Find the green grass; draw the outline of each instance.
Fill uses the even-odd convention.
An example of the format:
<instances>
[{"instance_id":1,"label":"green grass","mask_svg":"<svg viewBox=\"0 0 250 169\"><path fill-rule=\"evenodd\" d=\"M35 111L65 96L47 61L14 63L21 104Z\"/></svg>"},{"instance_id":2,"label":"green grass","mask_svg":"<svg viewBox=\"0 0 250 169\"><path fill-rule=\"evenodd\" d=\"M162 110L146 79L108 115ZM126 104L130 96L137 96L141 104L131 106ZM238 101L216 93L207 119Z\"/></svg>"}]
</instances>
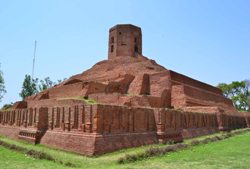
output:
<instances>
[{"instance_id":1,"label":"green grass","mask_svg":"<svg viewBox=\"0 0 250 169\"><path fill-rule=\"evenodd\" d=\"M58 98L58 100L70 100L68 99L79 100L85 102L85 103L90 105L97 104L96 100L89 98L91 99L86 99L82 96L76 96L74 97L70 97L62 98Z\"/></svg>"},{"instance_id":2,"label":"green grass","mask_svg":"<svg viewBox=\"0 0 250 169\"><path fill-rule=\"evenodd\" d=\"M56 164L56 163L45 160L38 160L31 158L26 155L9 150L2 147L0 147L0 168L3 169L48 169L52 168L57 169L63 169L67 167L64 167L64 166Z\"/></svg>"},{"instance_id":3,"label":"green grass","mask_svg":"<svg viewBox=\"0 0 250 169\"><path fill-rule=\"evenodd\" d=\"M140 147L121 150L96 157L89 157L83 156L73 153L66 152L59 150L58 150L41 145L34 145L21 141L17 141L9 139L5 137L0 137L0 141L1 140L8 143L14 144L18 146L24 147L28 149L31 149L43 152L45 152L51 155L55 158L64 162L65 163L70 162L74 164L79 168L108 168L106 167L113 168L117 168L117 159L121 157L125 154L132 153L136 153L143 152L146 148L155 147L162 147L166 145L161 144L149 145ZM1 160L1 154L0 156L0 162ZM13 152L14 154L17 152Z\"/></svg>"},{"instance_id":4,"label":"green grass","mask_svg":"<svg viewBox=\"0 0 250 169\"><path fill-rule=\"evenodd\" d=\"M221 141L210 143L205 145L201 145L186 149L181 151L147 159L144 160L126 164L117 164L117 159L129 153L136 153L145 151L149 146L128 149L115 152L96 157L87 157L78 155L73 153L69 153L53 149L40 145L31 145L24 142L15 141L2 137L0 139L6 142L15 144L24 147L41 151L46 152L56 158L65 162L69 162L76 164L76 168L107 169L105 168L114 169L118 168L127 169L132 169L136 168L143 169L151 169L174 168L182 169L193 168L205 169L210 168L249 168L250 164L250 132L235 136ZM33 159L21 153L11 151L0 146L0 168L3 169L7 168L24 169L37 168L41 169L45 168L47 169L54 168L52 169L63 168L71 168L50 161ZM161 147L165 145L152 145L155 147ZM188 143L191 140L187 140Z\"/></svg>"}]
</instances>

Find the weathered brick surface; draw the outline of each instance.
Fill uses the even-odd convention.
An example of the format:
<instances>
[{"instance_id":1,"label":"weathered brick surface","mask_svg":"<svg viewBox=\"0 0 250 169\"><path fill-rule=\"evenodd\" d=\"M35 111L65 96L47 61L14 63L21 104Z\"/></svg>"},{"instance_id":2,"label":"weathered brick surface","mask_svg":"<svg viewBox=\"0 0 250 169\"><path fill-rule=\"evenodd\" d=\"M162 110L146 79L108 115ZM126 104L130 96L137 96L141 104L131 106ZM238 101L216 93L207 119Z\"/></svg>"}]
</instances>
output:
<instances>
[{"instance_id":1,"label":"weathered brick surface","mask_svg":"<svg viewBox=\"0 0 250 169\"><path fill-rule=\"evenodd\" d=\"M178 142L183 139L216 132L219 130L228 130L247 127L250 122L250 114L230 114L221 112L209 113L200 113L183 111L163 108L151 108L105 105L87 105L79 104L65 107L52 107L46 108L44 107L32 109L23 109L12 111L4 111L0 112L0 134L16 139L23 139L35 143L39 143L66 150L88 155L100 154L127 147L131 147L160 142L165 142L171 140Z\"/></svg>"},{"instance_id":2,"label":"weathered brick surface","mask_svg":"<svg viewBox=\"0 0 250 169\"><path fill-rule=\"evenodd\" d=\"M20 130L20 127L16 126L2 125L1 123L0 128L0 134L7 137L14 139L18 139L18 135Z\"/></svg>"},{"instance_id":3,"label":"weathered brick surface","mask_svg":"<svg viewBox=\"0 0 250 169\"><path fill-rule=\"evenodd\" d=\"M65 150L88 155L100 154L123 148L132 147L161 142L166 142L172 140L176 142L182 141L183 139L216 132L220 130L230 130L239 128L250 127L250 115L246 113L239 113L234 107L231 100L224 97L220 89L167 69L142 55L142 43L141 28L131 25L118 25L110 29L108 59L97 63L91 68L79 74L73 76L61 83L49 89L34 95L27 97L24 101L18 102L13 106L11 111L0 111L0 134L16 139L22 139L34 143L39 143ZM93 105L85 103L84 99L93 99L98 103Z\"/></svg>"}]
</instances>

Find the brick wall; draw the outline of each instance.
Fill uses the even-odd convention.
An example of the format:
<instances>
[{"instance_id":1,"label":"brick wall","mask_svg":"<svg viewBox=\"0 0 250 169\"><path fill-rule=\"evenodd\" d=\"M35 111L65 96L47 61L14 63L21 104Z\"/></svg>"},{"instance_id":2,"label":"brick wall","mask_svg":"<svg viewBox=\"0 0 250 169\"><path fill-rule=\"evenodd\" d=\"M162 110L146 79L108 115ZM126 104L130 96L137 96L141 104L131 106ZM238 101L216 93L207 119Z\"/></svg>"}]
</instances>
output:
<instances>
[{"instance_id":1,"label":"brick wall","mask_svg":"<svg viewBox=\"0 0 250 169\"><path fill-rule=\"evenodd\" d=\"M183 140L183 138L188 138L211 133L221 130L228 130L249 127L250 121L250 115L246 113L231 114L220 112L201 113L195 112L181 111L172 109L158 108L153 109L149 108L121 106L107 105L88 105L80 103L64 106L59 104L53 107L41 107L25 109L18 109L11 111L0 111L0 134L16 139L18 138L66 150L88 155L99 154L112 151L123 148L132 147L161 142L165 142L171 140L178 142Z\"/></svg>"}]
</instances>

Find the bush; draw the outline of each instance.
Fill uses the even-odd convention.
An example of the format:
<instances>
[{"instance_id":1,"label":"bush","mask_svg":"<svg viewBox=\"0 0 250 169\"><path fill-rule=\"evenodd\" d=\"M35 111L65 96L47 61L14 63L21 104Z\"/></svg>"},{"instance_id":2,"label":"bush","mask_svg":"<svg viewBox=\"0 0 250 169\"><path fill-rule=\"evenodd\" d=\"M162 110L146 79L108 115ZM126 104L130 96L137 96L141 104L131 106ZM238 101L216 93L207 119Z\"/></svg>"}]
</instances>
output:
<instances>
[{"instance_id":1,"label":"bush","mask_svg":"<svg viewBox=\"0 0 250 169\"><path fill-rule=\"evenodd\" d=\"M171 145L176 143L175 142L174 140L170 140L165 143Z\"/></svg>"},{"instance_id":2,"label":"bush","mask_svg":"<svg viewBox=\"0 0 250 169\"><path fill-rule=\"evenodd\" d=\"M120 157L120 159L119 157L117 161L118 163L119 164L124 164L125 162L125 158L124 157Z\"/></svg>"},{"instance_id":3,"label":"bush","mask_svg":"<svg viewBox=\"0 0 250 169\"><path fill-rule=\"evenodd\" d=\"M12 144L9 148L12 150L14 150L18 152L23 152L27 150L26 148L20 147L13 144L13 146Z\"/></svg>"},{"instance_id":4,"label":"bush","mask_svg":"<svg viewBox=\"0 0 250 169\"><path fill-rule=\"evenodd\" d=\"M188 146L188 144L182 143L178 143L177 145L176 143L177 149L177 150L187 148Z\"/></svg>"},{"instance_id":5,"label":"bush","mask_svg":"<svg viewBox=\"0 0 250 169\"><path fill-rule=\"evenodd\" d=\"M190 143L193 147L194 146L201 144L202 143L198 140L194 140Z\"/></svg>"},{"instance_id":6,"label":"bush","mask_svg":"<svg viewBox=\"0 0 250 169\"><path fill-rule=\"evenodd\" d=\"M39 159L43 159L51 161L55 161L55 159L50 155L46 153L37 151L35 150L30 150L26 152L26 154L34 158Z\"/></svg>"},{"instance_id":7,"label":"bush","mask_svg":"<svg viewBox=\"0 0 250 169\"><path fill-rule=\"evenodd\" d=\"M216 136L214 137L218 140L222 140L223 138L219 136Z\"/></svg>"},{"instance_id":8,"label":"bush","mask_svg":"<svg viewBox=\"0 0 250 169\"><path fill-rule=\"evenodd\" d=\"M188 145L187 144L179 143L178 144L167 146L169 147L161 148L151 148L142 153L135 154L129 155L131 154L126 154L125 157L123 157L119 158L117 162L120 164L129 163L129 162L133 162L154 156L161 155L165 154L169 152L175 152L175 151L183 149L188 147Z\"/></svg>"},{"instance_id":9,"label":"bush","mask_svg":"<svg viewBox=\"0 0 250 169\"><path fill-rule=\"evenodd\" d=\"M76 167L76 165L70 162L68 162L64 164L65 166L70 167ZM60 162L61 162L61 161L60 160Z\"/></svg>"},{"instance_id":10,"label":"bush","mask_svg":"<svg viewBox=\"0 0 250 169\"><path fill-rule=\"evenodd\" d=\"M146 151L147 156L153 156L158 154L159 152L159 148L151 148L147 150Z\"/></svg>"}]
</instances>

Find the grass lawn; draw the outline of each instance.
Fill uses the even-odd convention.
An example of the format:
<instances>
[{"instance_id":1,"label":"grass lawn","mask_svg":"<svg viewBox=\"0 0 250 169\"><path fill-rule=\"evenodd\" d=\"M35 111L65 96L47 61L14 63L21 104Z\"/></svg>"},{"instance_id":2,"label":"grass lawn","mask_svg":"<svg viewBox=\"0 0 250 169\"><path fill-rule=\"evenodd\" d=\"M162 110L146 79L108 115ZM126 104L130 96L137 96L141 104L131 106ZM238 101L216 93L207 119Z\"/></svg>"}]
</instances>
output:
<instances>
[{"instance_id":1,"label":"grass lawn","mask_svg":"<svg viewBox=\"0 0 250 169\"><path fill-rule=\"evenodd\" d=\"M137 168L146 169L179 168L177 169L196 168L202 169L215 168L250 168L250 132L239 135L220 141L203 145L196 146L188 149L166 155L151 158L141 161L125 164L117 164L117 159L125 154L132 153L141 152L150 147L148 146L123 150L96 157L87 157L48 148L41 145L31 145L24 142L18 142L1 137L0 140L27 148L46 152L56 158L66 162L70 162L76 165L74 168L81 168L102 169L107 168L114 169L118 168L129 169ZM43 169L71 168L51 161L34 159L23 154L6 149L0 146L0 169L30 169L35 168ZM163 145L152 145L155 146L165 146Z\"/></svg>"}]
</instances>

